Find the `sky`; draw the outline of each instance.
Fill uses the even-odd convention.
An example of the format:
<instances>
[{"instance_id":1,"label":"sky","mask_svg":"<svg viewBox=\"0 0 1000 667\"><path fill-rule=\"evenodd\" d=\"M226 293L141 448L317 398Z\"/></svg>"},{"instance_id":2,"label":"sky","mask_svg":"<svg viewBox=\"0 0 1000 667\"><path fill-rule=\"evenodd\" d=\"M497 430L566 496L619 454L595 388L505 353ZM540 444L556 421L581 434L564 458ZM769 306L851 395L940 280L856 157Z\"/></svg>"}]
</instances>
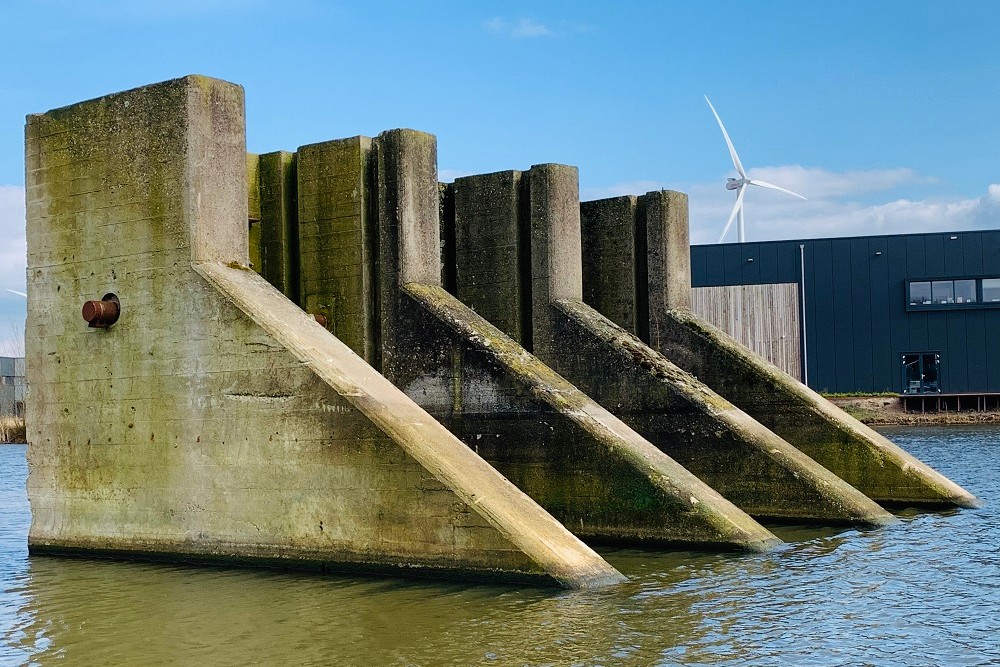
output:
<instances>
[{"instance_id":1,"label":"sky","mask_svg":"<svg viewBox=\"0 0 1000 667\"><path fill-rule=\"evenodd\" d=\"M317 0L174 0L170 2L114 0L6 0L0 3L0 155L0 355L19 346L24 316L25 285L25 245L23 131L24 115L195 72L232 81L246 87L248 151L264 152L400 127L423 130L437 135L440 180L549 162L577 165L583 200L666 188L689 193L692 243L716 243L736 198L724 182L737 174L704 96L711 98L749 174L803 194L807 201L759 188L747 192L745 210L748 241L1000 228L1000 1L902 1L642 2L321 2Z\"/></svg>"}]
</instances>

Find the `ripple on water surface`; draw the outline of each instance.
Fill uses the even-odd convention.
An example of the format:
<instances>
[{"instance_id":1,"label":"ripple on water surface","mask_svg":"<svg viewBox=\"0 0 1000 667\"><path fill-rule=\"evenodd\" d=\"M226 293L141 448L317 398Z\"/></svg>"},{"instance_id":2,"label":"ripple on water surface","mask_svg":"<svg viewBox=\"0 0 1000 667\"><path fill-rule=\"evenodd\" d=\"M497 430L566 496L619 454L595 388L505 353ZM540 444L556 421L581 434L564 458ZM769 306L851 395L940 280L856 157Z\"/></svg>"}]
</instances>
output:
<instances>
[{"instance_id":1,"label":"ripple on water surface","mask_svg":"<svg viewBox=\"0 0 1000 667\"><path fill-rule=\"evenodd\" d=\"M795 527L774 528L789 544L771 555L743 555L607 550L601 552L632 580L625 585L594 592L572 592L79 560L27 556L25 542L29 519L25 489L24 447L0 447L0 664L118 664L563 665L626 664L983 665L1000 663L997 635L1000 612L1000 516L995 509L1000 468L1000 429L993 427L929 427L891 430L889 437L983 499L983 509L930 513L902 512L903 521L874 531Z\"/></svg>"}]
</instances>

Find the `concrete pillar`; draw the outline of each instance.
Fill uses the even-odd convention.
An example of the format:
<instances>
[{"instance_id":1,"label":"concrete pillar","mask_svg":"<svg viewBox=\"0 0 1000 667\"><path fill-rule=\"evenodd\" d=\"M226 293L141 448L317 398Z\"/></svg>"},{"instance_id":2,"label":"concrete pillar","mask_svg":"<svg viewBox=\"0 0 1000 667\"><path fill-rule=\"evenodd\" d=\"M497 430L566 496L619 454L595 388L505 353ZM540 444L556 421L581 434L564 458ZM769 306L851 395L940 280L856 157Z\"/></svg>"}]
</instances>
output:
<instances>
[{"instance_id":1,"label":"concrete pillar","mask_svg":"<svg viewBox=\"0 0 1000 667\"><path fill-rule=\"evenodd\" d=\"M527 232L526 221L521 210L527 203L527 197L522 197L522 174L517 170L458 178L455 182L455 252L456 296L510 337L530 349L530 273L527 266L530 259L522 253L521 236Z\"/></svg>"},{"instance_id":2,"label":"concrete pillar","mask_svg":"<svg viewBox=\"0 0 1000 667\"><path fill-rule=\"evenodd\" d=\"M558 346L555 331L556 316L551 305L560 300L582 301L583 295L578 172L575 167L555 164L534 165L528 174L529 186L531 301L533 352L543 360L550 358L553 345Z\"/></svg>"},{"instance_id":3,"label":"concrete pillar","mask_svg":"<svg viewBox=\"0 0 1000 667\"><path fill-rule=\"evenodd\" d=\"M646 246L646 287L651 340L654 335L654 323L661 321L669 309L691 309L691 274L687 195L679 192L662 190L648 193L641 197L641 215L638 220L637 233L645 232Z\"/></svg>"},{"instance_id":4,"label":"concrete pillar","mask_svg":"<svg viewBox=\"0 0 1000 667\"><path fill-rule=\"evenodd\" d=\"M260 156L252 153L247 153L248 221L248 244L250 265L257 273L261 275L263 266L262 257L261 218L260 183Z\"/></svg>"},{"instance_id":5,"label":"concrete pillar","mask_svg":"<svg viewBox=\"0 0 1000 667\"><path fill-rule=\"evenodd\" d=\"M622 275L635 276L637 272L637 262L640 258L645 261L645 254L636 250L638 241L636 228L637 202L636 196L623 196L581 203L582 252L584 301L595 308L616 324L633 333L637 332L637 324L639 307L634 280L623 280Z\"/></svg>"},{"instance_id":6,"label":"concrete pillar","mask_svg":"<svg viewBox=\"0 0 1000 667\"><path fill-rule=\"evenodd\" d=\"M353 137L299 147L297 154L298 227L300 272L299 303L307 312L324 316L328 323L328 329L369 362L376 362L375 299L374 268L367 183L372 151L371 138Z\"/></svg>"},{"instance_id":7,"label":"concrete pillar","mask_svg":"<svg viewBox=\"0 0 1000 667\"><path fill-rule=\"evenodd\" d=\"M289 152L279 151L259 155L259 165L261 240L261 275L287 297L296 302L300 299L298 270L299 266L296 155Z\"/></svg>"}]
</instances>

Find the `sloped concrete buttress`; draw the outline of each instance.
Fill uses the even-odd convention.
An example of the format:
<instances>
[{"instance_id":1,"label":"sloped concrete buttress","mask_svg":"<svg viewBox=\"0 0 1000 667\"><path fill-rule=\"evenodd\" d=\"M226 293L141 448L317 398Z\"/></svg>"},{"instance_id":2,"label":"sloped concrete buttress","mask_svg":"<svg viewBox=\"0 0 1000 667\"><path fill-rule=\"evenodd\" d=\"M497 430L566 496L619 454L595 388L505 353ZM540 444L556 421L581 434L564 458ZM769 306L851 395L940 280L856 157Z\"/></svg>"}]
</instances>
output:
<instances>
[{"instance_id":1,"label":"sloped concrete buttress","mask_svg":"<svg viewBox=\"0 0 1000 667\"><path fill-rule=\"evenodd\" d=\"M698 318L690 311L690 255L686 196L664 191L644 194L632 221L644 253L632 266L621 263L620 239L599 234L595 224L584 224L584 234L591 246L588 275L598 275L621 291L636 290L632 303L638 304L635 329L630 329L671 362L692 375L765 427L872 499L886 506L914 505L976 507L979 501L965 490L840 409L797 380L748 350L723 332ZM592 307L614 313L623 313L622 300L608 301L595 287L587 291ZM583 203L583 221L600 217L600 212L615 208L609 200ZM619 324L628 327L631 323L627 313ZM614 291L605 287L605 295Z\"/></svg>"}]
</instances>

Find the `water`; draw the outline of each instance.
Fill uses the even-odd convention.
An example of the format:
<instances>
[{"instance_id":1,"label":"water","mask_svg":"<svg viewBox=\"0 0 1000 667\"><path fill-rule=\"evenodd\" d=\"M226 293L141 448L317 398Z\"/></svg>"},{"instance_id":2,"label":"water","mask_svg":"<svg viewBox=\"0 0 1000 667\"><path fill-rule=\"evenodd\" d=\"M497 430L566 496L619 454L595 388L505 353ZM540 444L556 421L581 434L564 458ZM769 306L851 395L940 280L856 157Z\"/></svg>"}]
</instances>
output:
<instances>
[{"instance_id":1,"label":"water","mask_svg":"<svg viewBox=\"0 0 1000 667\"><path fill-rule=\"evenodd\" d=\"M24 446L0 447L0 665L593 665L1000 665L1000 493L1000 427L953 427L887 429L888 436L986 501L984 509L926 513L906 512L899 524L879 530L775 529L790 545L771 555L738 555L601 550L631 580L628 584L597 592L574 592L78 560L27 556L25 541L30 518L24 491Z\"/></svg>"}]
</instances>

